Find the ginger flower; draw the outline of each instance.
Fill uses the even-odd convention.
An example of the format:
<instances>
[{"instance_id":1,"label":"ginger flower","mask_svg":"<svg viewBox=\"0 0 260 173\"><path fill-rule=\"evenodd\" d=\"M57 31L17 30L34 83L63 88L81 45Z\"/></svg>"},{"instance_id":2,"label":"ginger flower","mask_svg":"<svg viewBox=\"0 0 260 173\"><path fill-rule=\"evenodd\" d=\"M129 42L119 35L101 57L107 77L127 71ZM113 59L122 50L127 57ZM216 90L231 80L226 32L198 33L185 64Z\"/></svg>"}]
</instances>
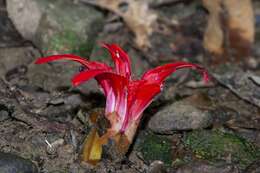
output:
<instances>
[{"instance_id":1,"label":"ginger flower","mask_svg":"<svg viewBox=\"0 0 260 173\"><path fill-rule=\"evenodd\" d=\"M140 79L131 79L131 64L128 54L115 44L102 44L109 51L114 63L114 67L111 67L103 63L95 61L91 61L75 55L68 54L56 55L40 58L36 62L36 64L40 64L58 60L65 60L63 59L72 60L80 63L85 67L84 70L75 75L72 80L73 85L76 86L92 78L96 79L106 98L105 116L110 122L111 126L107 134L108 138L114 138L118 135L124 138L124 140L127 144L126 151L131 143L141 118L143 112L153 100L154 97L159 94L162 90L165 79L174 72L179 69L186 68L190 68L195 69L202 74L205 81L209 79L207 71L205 69L198 65L186 62L180 62L170 63L160 66L159 66L144 73ZM118 136L116 140L119 141Z\"/></svg>"}]
</instances>

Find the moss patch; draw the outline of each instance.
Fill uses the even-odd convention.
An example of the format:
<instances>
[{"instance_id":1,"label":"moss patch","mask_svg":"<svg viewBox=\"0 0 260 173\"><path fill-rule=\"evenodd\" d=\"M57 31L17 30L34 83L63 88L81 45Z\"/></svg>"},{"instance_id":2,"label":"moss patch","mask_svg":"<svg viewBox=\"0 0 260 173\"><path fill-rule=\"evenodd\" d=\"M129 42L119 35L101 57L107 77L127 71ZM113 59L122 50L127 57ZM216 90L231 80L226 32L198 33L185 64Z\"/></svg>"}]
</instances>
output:
<instances>
[{"instance_id":1,"label":"moss patch","mask_svg":"<svg viewBox=\"0 0 260 173\"><path fill-rule=\"evenodd\" d=\"M88 56L92 49L93 45L93 43L88 43L79 38L79 37L74 31L70 31L68 30L58 33L54 34L52 38L50 38L48 50L43 50L48 53L47 54L47 55L52 54L55 52L71 53L76 54L82 56Z\"/></svg>"},{"instance_id":2,"label":"moss patch","mask_svg":"<svg viewBox=\"0 0 260 173\"><path fill-rule=\"evenodd\" d=\"M209 161L213 163L216 161L222 160L226 161L227 160L231 160L231 162L237 164L242 168L244 168L254 161L260 158L260 150L252 144L248 142L244 139L236 135L231 134L218 131L207 131L196 131L188 133L184 139L185 146L191 150L195 157L201 159Z\"/></svg>"},{"instance_id":3,"label":"moss patch","mask_svg":"<svg viewBox=\"0 0 260 173\"><path fill-rule=\"evenodd\" d=\"M142 141L139 144L138 148L141 153L146 161L150 161L159 160L163 161L166 165L171 165L172 161L172 160L171 141L165 137L152 134L146 134L142 137Z\"/></svg>"}]
</instances>

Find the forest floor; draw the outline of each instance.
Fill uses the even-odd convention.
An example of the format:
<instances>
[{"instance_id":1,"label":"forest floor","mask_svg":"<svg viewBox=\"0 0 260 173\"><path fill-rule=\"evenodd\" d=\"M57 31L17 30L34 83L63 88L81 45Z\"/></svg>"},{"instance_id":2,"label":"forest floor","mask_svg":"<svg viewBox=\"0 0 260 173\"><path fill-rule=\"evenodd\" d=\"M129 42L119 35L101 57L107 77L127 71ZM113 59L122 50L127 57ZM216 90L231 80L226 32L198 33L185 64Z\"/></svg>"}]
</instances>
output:
<instances>
[{"instance_id":1,"label":"forest floor","mask_svg":"<svg viewBox=\"0 0 260 173\"><path fill-rule=\"evenodd\" d=\"M211 78L208 84L202 83L201 78L198 74L190 70L180 70L167 79L163 91L145 111L135 139L128 153L123 161L117 162L110 159L105 153L100 162L95 166L81 162L81 155L83 142L92 127L89 117L93 114L98 114L103 117L105 98L99 90L95 82L91 81L78 88L73 88L70 81L71 74L78 71L78 65L71 66L54 64L44 65L34 65L35 59L45 55L44 50L32 41L24 39L15 28L7 13L5 3L0 1L0 145L0 173L19 173L23 172L60 173L66 172L73 173L96 172L101 173L108 172L137 173L141 172L156 173L169 172L186 173L190 172L199 173L233 173L246 172L251 173L260 171L260 49L259 45L260 23L257 11L260 5L256 6L256 37L251 56L246 61L236 62L231 60L214 64L211 60L212 56L203 50L203 34L205 30L208 15L205 9L193 1L177 2L170 5L158 5L153 8L166 16L173 12L179 22L178 27L174 26L168 35L155 34L150 37L151 47L145 51L136 48L132 34L121 19L106 11L102 11L103 19L103 26L92 45L84 50L84 54L95 60L107 61L109 57L98 45L99 42L117 43L125 49L132 58L133 70L137 77L148 69L169 62L180 60L194 62L203 66L209 71Z\"/></svg>"}]
</instances>

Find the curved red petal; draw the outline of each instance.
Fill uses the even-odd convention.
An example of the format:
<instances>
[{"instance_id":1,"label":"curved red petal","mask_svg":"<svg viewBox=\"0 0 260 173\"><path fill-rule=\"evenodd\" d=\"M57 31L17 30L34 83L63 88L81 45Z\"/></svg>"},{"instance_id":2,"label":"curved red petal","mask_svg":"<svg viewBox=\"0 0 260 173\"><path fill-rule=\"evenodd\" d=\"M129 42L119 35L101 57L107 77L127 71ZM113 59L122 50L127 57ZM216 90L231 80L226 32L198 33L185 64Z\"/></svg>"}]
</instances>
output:
<instances>
[{"instance_id":1,"label":"curved red petal","mask_svg":"<svg viewBox=\"0 0 260 173\"><path fill-rule=\"evenodd\" d=\"M76 86L90 79L91 78L95 77L101 86L106 92L107 94L107 90L108 90L112 87L114 92L116 93L120 93L122 89L126 84L127 86L127 79L123 76L116 74L108 70L104 69L90 69L92 70L87 70L80 73L73 77L72 82L74 86Z\"/></svg>"},{"instance_id":2,"label":"curved red petal","mask_svg":"<svg viewBox=\"0 0 260 173\"><path fill-rule=\"evenodd\" d=\"M157 84L145 84L142 82L140 82L138 86L134 87L131 91L129 89L129 96L127 97L132 97L132 99L129 99L128 102L128 112L127 117L126 117L122 127L122 132L125 129L130 121L138 121L141 117L141 115L143 112L149 105L153 100L154 97L161 92L161 86Z\"/></svg>"},{"instance_id":3,"label":"curved red petal","mask_svg":"<svg viewBox=\"0 0 260 173\"><path fill-rule=\"evenodd\" d=\"M89 62L85 59L81 57L75 55L69 54L63 54L59 55L55 55L44 57L42 57L36 60L35 64L41 64L57 60L67 59L72 60L79 62L83 64L88 64Z\"/></svg>"},{"instance_id":4,"label":"curved red petal","mask_svg":"<svg viewBox=\"0 0 260 173\"><path fill-rule=\"evenodd\" d=\"M146 85L142 85L136 90L135 94L135 98L134 101L133 101L129 111L131 111L128 113L132 115L130 116L135 119L138 119L140 115L145 109L152 101L155 96L161 92L161 86L157 84L144 84Z\"/></svg>"},{"instance_id":5,"label":"curved red petal","mask_svg":"<svg viewBox=\"0 0 260 173\"><path fill-rule=\"evenodd\" d=\"M203 77L205 81L208 81L209 77L208 72L202 67L198 65L190 63L184 62L175 62L177 63L164 64L166 65L159 66L146 72L142 77L142 80L145 80L150 83L162 83L165 79L167 77L177 70L179 69L186 68L193 68L203 74Z\"/></svg>"},{"instance_id":6,"label":"curved red petal","mask_svg":"<svg viewBox=\"0 0 260 173\"><path fill-rule=\"evenodd\" d=\"M82 83L94 77L96 77L96 76L106 72L108 72L108 70L100 69L89 69L91 70L87 70L82 72L78 74L73 77L72 82L74 86L77 86Z\"/></svg>"},{"instance_id":7,"label":"curved red petal","mask_svg":"<svg viewBox=\"0 0 260 173\"><path fill-rule=\"evenodd\" d=\"M117 73L122 75L128 78L128 80L131 76L131 63L129 57L126 52L117 45L115 44L107 44L103 43L102 46L107 49L110 53L115 65L115 68Z\"/></svg>"},{"instance_id":8,"label":"curved red petal","mask_svg":"<svg viewBox=\"0 0 260 173\"><path fill-rule=\"evenodd\" d=\"M98 81L101 81L106 82L107 86L108 86L106 94L107 93L109 93L105 96L107 96L106 107L106 115L115 111L120 117L124 117L126 115L127 109L127 91L128 79L123 76L113 73L109 72L111 73L105 73L101 74L96 77ZM109 98L112 98L112 100L109 100Z\"/></svg>"},{"instance_id":9,"label":"curved red petal","mask_svg":"<svg viewBox=\"0 0 260 173\"><path fill-rule=\"evenodd\" d=\"M40 58L36 60L35 64L40 64L47 63L52 61L61 60L72 60L80 63L90 69L106 69L110 68L110 67L103 63L98 62L94 61L89 61L79 56L74 55L70 54L64 54L60 55L54 55Z\"/></svg>"},{"instance_id":10,"label":"curved red petal","mask_svg":"<svg viewBox=\"0 0 260 173\"><path fill-rule=\"evenodd\" d=\"M125 86L127 86L128 80L123 76L110 72L106 72L106 73L101 74L97 76L98 80L105 80L110 87L112 87L114 92L116 96L121 94L121 93Z\"/></svg>"}]
</instances>

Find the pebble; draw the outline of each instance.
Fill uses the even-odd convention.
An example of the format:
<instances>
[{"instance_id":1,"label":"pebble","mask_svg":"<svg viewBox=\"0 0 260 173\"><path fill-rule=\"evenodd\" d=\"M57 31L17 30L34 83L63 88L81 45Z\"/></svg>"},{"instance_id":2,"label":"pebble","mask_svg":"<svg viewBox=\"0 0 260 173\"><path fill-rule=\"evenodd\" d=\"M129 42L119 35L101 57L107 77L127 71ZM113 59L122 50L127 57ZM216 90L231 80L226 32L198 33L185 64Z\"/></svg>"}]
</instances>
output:
<instances>
[{"instance_id":1,"label":"pebble","mask_svg":"<svg viewBox=\"0 0 260 173\"><path fill-rule=\"evenodd\" d=\"M148 126L153 132L165 134L170 134L174 132L174 131L189 130L196 129L200 129L208 127L212 124L213 120L210 113L207 111L203 111L191 105L181 101L172 104L164 108L156 113L150 120Z\"/></svg>"},{"instance_id":2,"label":"pebble","mask_svg":"<svg viewBox=\"0 0 260 173\"><path fill-rule=\"evenodd\" d=\"M199 162L194 162L183 166L179 168L176 172L177 173L240 173L239 169L233 165L227 164L211 165L207 163L197 161Z\"/></svg>"},{"instance_id":3,"label":"pebble","mask_svg":"<svg viewBox=\"0 0 260 173\"><path fill-rule=\"evenodd\" d=\"M16 155L7 153L0 152L0 173L38 173L38 170L35 164L29 160L27 159L25 159Z\"/></svg>"}]
</instances>

